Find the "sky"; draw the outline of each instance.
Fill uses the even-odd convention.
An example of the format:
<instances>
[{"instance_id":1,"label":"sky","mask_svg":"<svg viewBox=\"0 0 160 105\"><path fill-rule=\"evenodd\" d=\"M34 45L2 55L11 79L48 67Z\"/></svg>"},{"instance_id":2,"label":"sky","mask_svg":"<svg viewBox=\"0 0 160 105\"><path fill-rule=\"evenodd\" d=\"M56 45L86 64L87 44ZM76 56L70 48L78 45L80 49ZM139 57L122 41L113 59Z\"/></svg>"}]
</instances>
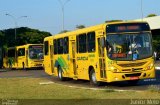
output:
<instances>
[{"instance_id":1,"label":"sky","mask_svg":"<svg viewBox=\"0 0 160 105\"><path fill-rule=\"evenodd\" d=\"M15 28L15 22L17 22L17 27L27 27L35 29L39 29L41 31L45 31L49 32L54 35L58 33L63 30L62 27L62 7L60 4L59 0L0 0L0 30L8 29L11 28ZM86 27L103 23L107 20L129 20L138 19L142 17L141 6L141 0L70 0L65 4L64 9L64 29L67 30L75 30L76 25L85 25ZM142 8L144 17L145 17L149 14L153 13L154 14L160 15L160 0L142 0L143 4ZM68 0L60 0L64 3ZM4 14L9 14L13 16L7 16ZM27 18L25 17L21 17L23 16L27 16Z\"/></svg>"}]
</instances>

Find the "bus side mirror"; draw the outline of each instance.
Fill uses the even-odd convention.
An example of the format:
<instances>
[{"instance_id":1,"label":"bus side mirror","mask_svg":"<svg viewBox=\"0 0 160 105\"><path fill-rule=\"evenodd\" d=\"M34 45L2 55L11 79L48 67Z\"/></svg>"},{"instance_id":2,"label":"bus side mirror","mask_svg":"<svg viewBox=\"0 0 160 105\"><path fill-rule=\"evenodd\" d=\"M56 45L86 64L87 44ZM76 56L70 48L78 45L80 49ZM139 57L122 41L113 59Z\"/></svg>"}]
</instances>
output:
<instances>
[{"instance_id":1,"label":"bus side mirror","mask_svg":"<svg viewBox=\"0 0 160 105\"><path fill-rule=\"evenodd\" d=\"M105 45L105 37L101 38L101 42L100 40L101 44L101 45L104 49Z\"/></svg>"}]
</instances>

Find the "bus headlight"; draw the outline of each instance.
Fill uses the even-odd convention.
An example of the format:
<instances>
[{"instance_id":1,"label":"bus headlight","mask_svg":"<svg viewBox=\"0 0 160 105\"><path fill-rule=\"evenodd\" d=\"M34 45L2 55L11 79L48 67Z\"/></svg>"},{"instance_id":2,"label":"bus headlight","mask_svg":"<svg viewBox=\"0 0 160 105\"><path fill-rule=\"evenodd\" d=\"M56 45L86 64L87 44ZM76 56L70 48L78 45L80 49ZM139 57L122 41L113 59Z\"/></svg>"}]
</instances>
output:
<instances>
[{"instance_id":1,"label":"bus headlight","mask_svg":"<svg viewBox=\"0 0 160 105\"><path fill-rule=\"evenodd\" d=\"M152 62L147 68L147 70L151 70L154 66L154 64Z\"/></svg>"},{"instance_id":2,"label":"bus headlight","mask_svg":"<svg viewBox=\"0 0 160 105\"><path fill-rule=\"evenodd\" d=\"M116 68L112 66L111 65L110 70L113 72L118 72L120 71Z\"/></svg>"}]
</instances>

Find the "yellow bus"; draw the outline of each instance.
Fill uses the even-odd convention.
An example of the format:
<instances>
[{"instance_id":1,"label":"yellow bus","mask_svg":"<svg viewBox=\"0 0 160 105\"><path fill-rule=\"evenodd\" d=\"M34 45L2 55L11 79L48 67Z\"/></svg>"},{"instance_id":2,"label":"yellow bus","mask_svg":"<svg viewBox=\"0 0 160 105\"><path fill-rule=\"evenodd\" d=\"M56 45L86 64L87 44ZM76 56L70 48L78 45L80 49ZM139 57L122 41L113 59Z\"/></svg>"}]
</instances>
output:
<instances>
[{"instance_id":1,"label":"yellow bus","mask_svg":"<svg viewBox=\"0 0 160 105\"><path fill-rule=\"evenodd\" d=\"M53 75L58 76L59 80L64 80L67 78L90 80L93 85L99 85L103 82L127 81L130 83L137 84L138 80L150 78L155 78L155 70L153 54L152 41L152 37L149 25L145 22L119 22L117 23L107 23L94 26L69 32L48 37L44 38L44 64L45 72L49 74L49 75ZM134 43L138 40L140 45Z\"/></svg>"},{"instance_id":2,"label":"yellow bus","mask_svg":"<svg viewBox=\"0 0 160 105\"><path fill-rule=\"evenodd\" d=\"M4 53L3 65L5 68L16 69L20 69L35 68L42 68L43 66L43 44L27 44L25 45L13 47L8 48L5 54Z\"/></svg>"}]
</instances>

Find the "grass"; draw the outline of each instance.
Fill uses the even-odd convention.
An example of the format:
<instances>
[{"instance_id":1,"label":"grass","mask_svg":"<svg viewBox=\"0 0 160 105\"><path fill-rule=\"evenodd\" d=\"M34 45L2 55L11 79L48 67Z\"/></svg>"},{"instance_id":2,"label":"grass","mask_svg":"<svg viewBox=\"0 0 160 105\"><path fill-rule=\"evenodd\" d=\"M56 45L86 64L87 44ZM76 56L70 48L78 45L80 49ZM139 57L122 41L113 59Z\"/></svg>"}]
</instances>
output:
<instances>
[{"instance_id":1,"label":"grass","mask_svg":"<svg viewBox=\"0 0 160 105\"><path fill-rule=\"evenodd\" d=\"M154 91L150 91L156 89L152 86L151 85L147 91L138 92L134 91L122 91L118 92L112 89L107 88L103 90L98 90L84 89L66 86L59 84L54 83L50 84L46 84L40 85L40 83L49 82L50 82L48 79L44 78L1 78L0 81L0 99L20 99L18 105L106 105L106 103L109 105L117 105L117 104L121 105L125 105L130 104L132 98L133 99L160 99L160 94L159 90ZM41 99L46 99L44 100L39 100Z\"/></svg>"},{"instance_id":2,"label":"grass","mask_svg":"<svg viewBox=\"0 0 160 105\"><path fill-rule=\"evenodd\" d=\"M160 86L150 85L148 88L148 90L152 92L156 92L160 93Z\"/></svg>"},{"instance_id":3,"label":"grass","mask_svg":"<svg viewBox=\"0 0 160 105\"><path fill-rule=\"evenodd\" d=\"M1 79L0 80L0 99L149 99L160 99L160 93L156 91L141 91L143 92L129 91L119 92L112 90L107 90L109 89L103 90L95 90L83 89L65 86L57 84L51 84L41 85L38 83L48 81L50 81L44 78L3 78Z\"/></svg>"}]
</instances>

